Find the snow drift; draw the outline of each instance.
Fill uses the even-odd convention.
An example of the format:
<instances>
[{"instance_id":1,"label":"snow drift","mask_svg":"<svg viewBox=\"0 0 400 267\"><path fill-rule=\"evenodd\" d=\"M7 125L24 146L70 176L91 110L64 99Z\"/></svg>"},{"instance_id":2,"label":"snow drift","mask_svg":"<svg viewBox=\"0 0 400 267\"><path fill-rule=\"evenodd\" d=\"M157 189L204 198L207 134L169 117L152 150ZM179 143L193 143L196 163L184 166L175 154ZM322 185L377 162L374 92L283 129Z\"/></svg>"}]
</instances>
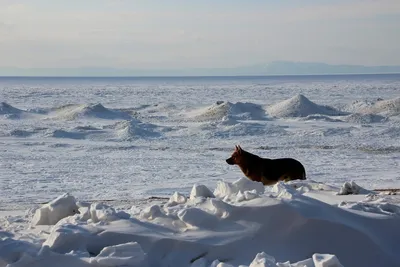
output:
<instances>
[{"instance_id":1,"label":"snow drift","mask_svg":"<svg viewBox=\"0 0 400 267\"><path fill-rule=\"evenodd\" d=\"M128 114L120 111L114 110L109 109L100 104L82 104L80 105L76 104L70 104L57 108L50 113L50 117L60 119L67 120L71 120L89 118L105 119L112 120L119 119L126 120L132 117Z\"/></svg>"},{"instance_id":2,"label":"snow drift","mask_svg":"<svg viewBox=\"0 0 400 267\"><path fill-rule=\"evenodd\" d=\"M363 124L377 123L386 122L388 118L380 115L372 114L367 114L356 113L343 117L343 119L344 121L352 123Z\"/></svg>"},{"instance_id":3,"label":"snow drift","mask_svg":"<svg viewBox=\"0 0 400 267\"><path fill-rule=\"evenodd\" d=\"M368 113L377 114L390 117L393 116L399 116L400 114L400 97L395 98L387 100L381 100L376 102L372 105L364 108L362 111L364 113Z\"/></svg>"},{"instance_id":4,"label":"snow drift","mask_svg":"<svg viewBox=\"0 0 400 267\"><path fill-rule=\"evenodd\" d=\"M127 140L126 141L139 138L158 138L162 136L162 132L171 130L169 127L163 127L159 126L149 123L145 123L139 120L135 119L120 121L110 126L104 128L110 128L114 129L117 139L122 140Z\"/></svg>"},{"instance_id":5,"label":"snow drift","mask_svg":"<svg viewBox=\"0 0 400 267\"><path fill-rule=\"evenodd\" d=\"M23 112L23 111L17 108L16 108L5 102L0 102L0 113L1 115L10 114L18 114Z\"/></svg>"},{"instance_id":6,"label":"snow drift","mask_svg":"<svg viewBox=\"0 0 400 267\"><path fill-rule=\"evenodd\" d=\"M304 117L315 114L327 115L330 116L345 115L344 112L337 110L332 107L319 105L314 103L304 96L300 94L291 98L267 107L267 111L269 115L280 118L289 117Z\"/></svg>"},{"instance_id":7,"label":"snow drift","mask_svg":"<svg viewBox=\"0 0 400 267\"><path fill-rule=\"evenodd\" d=\"M243 120L263 120L266 118L265 113L261 106L253 103L243 102L232 103L228 101L218 101L212 105L208 107L195 110L187 113L186 116L192 120L200 122L205 121L217 121L221 120L226 117Z\"/></svg>"},{"instance_id":8,"label":"snow drift","mask_svg":"<svg viewBox=\"0 0 400 267\"><path fill-rule=\"evenodd\" d=\"M2 115L6 118L11 119L19 118L20 115L24 113L24 111L20 109L16 108L5 102L0 102L0 115Z\"/></svg>"},{"instance_id":9,"label":"snow drift","mask_svg":"<svg viewBox=\"0 0 400 267\"><path fill-rule=\"evenodd\" d=\"M388 99L389 100L378 99L375 101L361 100L353 101L351 104L347 105L344 109L350 112L365 114L375 114L387 117L397 116L400 115L400 97L396 97L398 98Z\"/></svg>"},{"instance_id":10,"label":"snow drift","mask_svg":"<svg viewBox=\"0 0 400 267\"><path fill-rule=\"evenodd\" d=\"M78 266L221 266L337 266L363 267L368 266L399 266L400 232L398 228L400 217L370 209L361 210L362 202L358 203L358 209L348 204L331 205L308 195L313 194L324 194L325 199L335 197L330 187L310 181L294 181L288 184L280 182L269 191L260 183L241 178L233 183L220 181L213 192L203 185L195 184L189 198L177 192L163 205L152 205L134 213L118 211L111 207L100 203L79 204L79 214L71 214L70 208L74 203L74 198L64 195L38 210L34 222L56 223L41 248L27 247L27 253L17 254L12 258L0 254L2 264L13 263L9 266L39 266L39 264L65 266L71 265ZM12 253L20 250L22 244L15 241L13 245L3 246L3 250ZM62 202L69 208L60 209ZM370 200L368 206L375 205ZM377 204L382 209L383 202Z\"/></svg>"},{"instance_id":11,"label":"snow drift","mask_svg":"<svg viewBox=\"0 0 400 267\"><path fill-rule=\"evenodd\" d=\"M195 128L195 133L198 134L209 137L218 138L238 137L247 136L282 136L288 134L284 127L278 125L270 124L266 124L251 122L240 122L231 118L224 117L221 121L207 122L204 123Z\"/></svg>"}]
</instances>

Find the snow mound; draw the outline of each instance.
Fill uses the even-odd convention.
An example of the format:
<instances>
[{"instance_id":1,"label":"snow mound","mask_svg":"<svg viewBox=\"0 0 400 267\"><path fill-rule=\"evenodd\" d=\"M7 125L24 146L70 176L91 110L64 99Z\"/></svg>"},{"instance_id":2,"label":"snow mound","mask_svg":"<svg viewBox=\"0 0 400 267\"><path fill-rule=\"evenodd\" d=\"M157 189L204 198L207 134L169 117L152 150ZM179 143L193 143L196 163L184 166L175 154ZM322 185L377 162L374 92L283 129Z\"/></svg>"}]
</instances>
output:
<instances>
[{"instance_id":1,"label":"snow mound","mask_svg":"<svg viewBox=\"0 0 400 267\"><path fill-rule=\"evenodd\" d=\"M360 113L367 108L371 107L374 103L373 101L365 100L355 100L349 104L345 104L340 107L340 109L346 112L353 113Z\"/></svg>"},{"instance_id":2,"label":"snow mound","mask_svg":"<svg viewBox=\"0 0 400 267\"><path fill-rule=\"evenodd\" d=\"M204 185L200 185L196 184L192 187L192 189L190 193L190 199L194 199L197 197L212 198L216 197L214 195L209 188Z\"/></svg>"},{"instance_id":3,"label":"snow mound","mask_svg":"<svg viewBox=\"0 0 400 267\"><path fill-rule=\"evenodd\" d=\"M341 202L338 206L342 208L360 211L377 214L393 216L400 216L400 206L390 203L386 200L383 198L376 197L372 197L368 196L364 201L353 202L345 201Z\"/></svg>"},{"instance_id":4,"label":"snow mound","mask_svg":"<svg viewBox=\"0 0 400 267\"><path fill-rule=\"evenodd\" d=\"M400 97L395 98L387 100L381 100L376 102L372 105L368 106L363 109L362 110L363 113L367 113L378 114L390 117L393 116L399 116L400 114Z\"/></svg>"},{"instance_id":5,"label":"snow mound","mask_svg":"<svg viewBox=\"0 0 400 267\"><path fill-rule=\"evenodd\" d=\"M23 111L17 108L16 108L5 102L0 102L0 115L13 114L19 114L23 112Z\"/></svg>"},{"instance_id":6,"label":"snow mound","mask_svg":"<svg viewBox=\"0 0 400 267\"><path fill-rule=\"evenodd\" d=\"M270 123L267 124L250 122L239 122L233 119L224 117L224 120L220 121L211 122L207 122L203 124L198 127L194 127L195 134L205 135L206 136L216 138L224 138L246 136L282 136L288 134L284 126L275 125Z\"/></svg>"},{"instance_id":7,"label":"snow mound","mask_svg":"<svg viewBox=\"0 0 400 267\"><path fill-rule=\"evenodd\" d=\"M356 113L343 117L343 120L350 123L365 124L376 123L385 122L387 121L387 117L382 116L374 114L367 114Z\"/></svg>"},{"instance_id":8,"label":"snow mound","mask_svg":"<svg viewBox=\"0 0 400 267\"><path fill-rule=\"evenodd\" d=\"M111 126L111 128L115 129L118 139L123 140L130 140L138 138L157 138L162 136L160 131L164 131L166 129L153 124L148 123L144 123L136 119L130 119L132 120L122 121L118 122Z\"/></svg>"},{"instance_id":9,"label":"snow mound","mask_svg":"<svg viewBox=\"0 0 400 267\"><path fill-rule=\"evenodd\" d=\"M215 198L203 198L183 199L179 192L170 198L185 205L163 206L155 205L145 209L139 217L122 217L115 215L111 220L97 222L83 219L79 214L58 223L44 244L52 251L61 254L73 251L78 255L98 255L89 259L90 263L122 264L122 257L134 266L140 262L144 266L213 266L343 266L397 266L400 262L400 257L397 252L400 248L399 240L400 232L396 231L400 218L393 216L389 216L376 218L322 202L303 195L290 185L278 183L270 196L262 195L264 188L257 183L244 178L232 183L220 182L214 192ZM236 196L250 191L259 196L244 201ZM348 253L348 247L352 247L352 253Z\"/></svg>"},{"instance_id":10,"label":"snow mound","mask_svg":"<svg viewBox=\"0 0 400 267\"><path fill-rule=\"evenodd\" d=\"M29 254L25 251L21 254L17 260L10 260L3 263L0 260L0 266L15 267L40 267L47 266L70 267L72 266L77 267L112 267L119 266L146 267L146 256L140 246L140 245L135 242L129 242L127 243L106 247L96 256L92 257L87 253L80 253L76 251L71 251L70 253L64 254L57 253L51 250L48 246L44 246L38 251L30 252ZM6 253L11 252L6 250Z\"/></svg>"},{"instance_id":11,"label":"snow mound","mask_svg":"<svg viewBox=\"0 0 400 267\"><path fill-rule=\"evenodd\" d=\"M365 189L358 185L353 181L349 182L345 182L342 186L337 194L340 195L348 195L352 194L354 195L363 194L367 194L374 193L373 191Z\"/></svg>"},{"instance_id":12,"label":"snow mound","mask_svg":"<svg viewBox=\"0 0 400 267\"><path fill-rule=\"evenodd\" d=\"M77 213L79 208L76 203L76 199L72 196L66 193L37 209L32 220L32 225L53 225L57 223L61 219Z\"/></svg>"},{"instance_id":13,"label":"snow mound","mask_svg":"<svg viewBox=\"0 0 400 267\"><path fill-rule=\"evenodd\" d=\"M224 117L243 120L265 120L266 116L265 112L261 106L253 103L243 102L232 103L228 101L217 101L216 103L208 107L192 111L186 114L192 120L200 122L205 121L218 121L223 120Z\"/></svg>"},{"instance_id":14,"label":"snow mound","mask_svg":"<svg viewBox=\"0 0 400 267\"><path fill-rule=\"evenodd\" d=\"M269 115L280 118L289 117L304 117L315 114L325 115L330 116L345 115L342 111L337 110L332 107L319 105L311 101L303 95L299 94L291 98L278 103L271 106L267 107L267 111Z\"/></svg>"},{"instance_id":15,"label":"snow mound","mask_svg":"<svg viewBox=\"0 0 400 267\"><path fill-rule=\"evenodd\" d=\"M0 102L0 115L2 115L6 118L11 119L15 119L20 117L24 112L23 110L16 108L5 102Z\"/></svg>"},{"instance_id":16,"label":"snow mound","mask_svg":"<svg viewBox=\"0 0 400 267\"><path fill-rule=\"evenodd\" d=\"M223 181L218 181L216 189L214 191L213 195L226 201L232 200L237 201L249 200L258 197L264 193L265 189L264 185L260 182L255 182L247 178L243 177L232 183Z\"/></svg>"},{"instance_id":17,"label":"snow mound","mask_svg":"<svg viewBox=\"0 0 400 267\"><path fill-rule=\"evenodd\" d=\"M340 189L339 188L322 183L310 179L306 181L304 180L295 180L284 183L285 185L289 185L294 188L298 191L303 193L311 191L337 191Z\"/></svg>"},{"instance_id":18,"label":"snow mound","mask_svg":"<svg viewBox=\"0 0 400 267\"><path fill-rule=\"evenodd\" d=\"M127 243L121 244L113 246L106 247L101 250L99 254L95 257L90 259L90 263L97 264L101 266L108 266L112 267L117 266L144 266L146 260L146 256L141 247L137 242L129 242Z\"/></svg>"},{"instance_id":19,"label":"snow mound","mask_svg":"<svg viewBox=\"0 0 400 267\"><path fill-rule=\"evenodd\" d=\"M0 267L7 266L8 263L13 263L21 260L22 257L29 257L29 255L36 256L39 250L38 246L28 242L24 241L17 240L10 238L6 238L4 239L0 239Z\"/></svg>"},{"instance_id":20,"label":"snow mound","mask_svg":"<svg viewBox=\"0 0 400 267\"><path fill-rule=\"evenodd\" d=\"M187 197L182 194L178 193L180 192L175 192L170 198L166 204L166 206L173 206L181 204L185 204L187 201Z\"/></svg>"},{"instance_id":21,"label":"snow mound","mask_svg":"<svg viewBox=\"0 0 400 267\"><path fill-rule=\"evenodd\" d=\"M114 120L119 119L126 120L131 119L131 116L126 113L119 111L109 109L100 104L83 104L79 105L75 104L69 104L71 105L66 105L58 108L54 110L50 115L51 118L54 118L66 120L71 120L93 118L110 120Z\"/></svg>"}]
</instances>

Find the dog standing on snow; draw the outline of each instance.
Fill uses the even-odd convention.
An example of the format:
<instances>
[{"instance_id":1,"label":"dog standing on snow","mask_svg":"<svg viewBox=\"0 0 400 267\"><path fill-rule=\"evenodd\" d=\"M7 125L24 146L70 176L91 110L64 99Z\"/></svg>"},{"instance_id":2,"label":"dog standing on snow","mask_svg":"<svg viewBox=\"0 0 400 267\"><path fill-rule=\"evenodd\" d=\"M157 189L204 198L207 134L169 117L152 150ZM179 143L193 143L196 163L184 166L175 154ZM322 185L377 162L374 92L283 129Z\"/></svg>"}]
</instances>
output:
<instances>
[{"instance_id":1,"label":"dog standing on snow","mask_svg":"<svg viewBox=\"0 0 400 267\"><path fill-rule=\"evenodd\" d=\"M297 160L290 158L282 158L274 159L262 158L256 155L250 153L244 150L239 146L235 146L235 150L230 158L226 159L226 162L230 165L238 165L246 177L253 181L261 182L265 185L273 185L279 181L302 180L306 180L306 174L304 166Z\"/></svg>"}]
</instances>

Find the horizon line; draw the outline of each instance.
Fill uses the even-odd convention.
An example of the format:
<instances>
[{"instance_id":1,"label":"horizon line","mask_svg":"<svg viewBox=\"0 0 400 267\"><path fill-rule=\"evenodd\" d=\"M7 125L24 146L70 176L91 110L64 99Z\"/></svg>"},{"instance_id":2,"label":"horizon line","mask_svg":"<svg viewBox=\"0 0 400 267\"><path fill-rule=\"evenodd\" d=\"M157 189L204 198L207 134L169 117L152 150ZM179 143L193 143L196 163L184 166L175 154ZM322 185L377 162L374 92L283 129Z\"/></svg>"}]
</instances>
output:
<instances>
[{"instance_id":1,"label":"horizon line","mask_svg":"<svg viewBox=\"0 0 400 267\"><path fill-rule=\"evenodd\" d=\"M1 75L0 73L0 78L218 78L233 77L242 78L251 77L255 78L270 77L285 77L289 76L293 77L314 76L361 76L384 75L400 75L400 72L384 72L380 73L327 73L323 74L319 73L315 74L276 74L254 75L151 75L129 76L109 75L111 76L103 75L88 76L70 75L50 75L46 76L40 75Z\"/></svg>"}]
</instances>

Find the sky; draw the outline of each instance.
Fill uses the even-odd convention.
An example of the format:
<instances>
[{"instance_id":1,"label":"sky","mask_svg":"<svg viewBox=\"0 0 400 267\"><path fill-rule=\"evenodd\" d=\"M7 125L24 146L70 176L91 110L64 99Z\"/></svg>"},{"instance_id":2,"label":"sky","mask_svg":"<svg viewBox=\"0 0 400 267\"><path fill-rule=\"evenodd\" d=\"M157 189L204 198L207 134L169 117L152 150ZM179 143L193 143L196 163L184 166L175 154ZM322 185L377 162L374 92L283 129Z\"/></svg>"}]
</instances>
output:
<instances>
[{"instance_id":1,"label":"sky","mask_svg":"<svg viewBox=\"0 0 400 267\"><path fill-rule=\"evenodd\" d=\"M0 0L0 67L39 68L110 67L112 68L162 69L188 68L219 68L243 66L266 63L279 60L310 62L322 62L331 64L384 65L400 65L399 45L400 41L400 0L217 0L168 0L67 0Z\"/></svg>"}]
</instances>

